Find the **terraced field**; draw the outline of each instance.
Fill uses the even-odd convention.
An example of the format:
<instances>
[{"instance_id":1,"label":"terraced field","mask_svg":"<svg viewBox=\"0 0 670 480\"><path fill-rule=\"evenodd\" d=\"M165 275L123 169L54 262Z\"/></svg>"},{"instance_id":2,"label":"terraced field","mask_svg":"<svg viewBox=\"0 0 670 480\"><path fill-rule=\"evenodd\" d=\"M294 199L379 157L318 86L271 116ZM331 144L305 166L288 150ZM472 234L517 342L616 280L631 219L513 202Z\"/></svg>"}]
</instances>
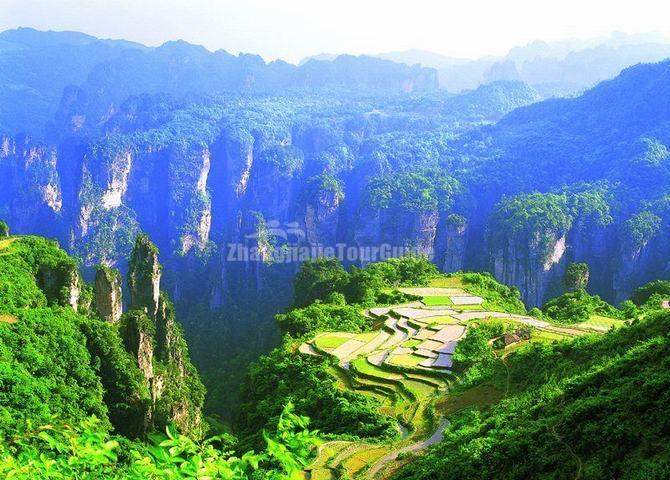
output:
<instances>
[{"instance_id":1,"label":"terraced field","mask_svg":"<svg viewBox=\"0 0 670 480\"><path fill-rule=\"evenodd\" d=\"M5 255L11 253L8 247L18 238L16 237L11 237L9 238L5 238L0 240L0 255Z\"/></svg>"},{"instance_id":2,"label":"terraced field","mask_svg":"<svg viewBox=\"0 0 670 480\"><path fill-rule=\"evenodd\" d=\"M577 327L596 331L601 332L605 332L612 328L619 328L624 325L624 321L607 317L596 315L592 315L588 321L577 324Z\"/></svg>"},{"instance_id":3,"label":"terraced field","mask_svg":"<svg viewBox=\"0 0 670 480\"><path fill-rule=\"evenodd\" d=\"M531 341L549 341L585 333L586 329L558 327L529 316L484 310L485 299L469 293L462 285L446 285L443 278L438 278L432 286L425 288L402 288L403 292L422 297L421 301L387 307L373 308L365 312L378 326L377 331L361 334L334 332L321 333L298 348L302 354L331 356L337 358L337 365L330 373L336 377L339 388L354 390L379 400L379 411L396 419L401 440L391 443L374 444L362 442L334 441L322 445L315 460L304 472L304 478L314 480L327 480L339 478L344 474L352 478L383 479L393 470L400 453L416 453L429 445L440 441L447 421L434 413L436 401L446 399L450 385L458 379L452 369L452 355L458 343L467 333L468 325L498 319L534 329Z\"/></svg>"}]
</instances>

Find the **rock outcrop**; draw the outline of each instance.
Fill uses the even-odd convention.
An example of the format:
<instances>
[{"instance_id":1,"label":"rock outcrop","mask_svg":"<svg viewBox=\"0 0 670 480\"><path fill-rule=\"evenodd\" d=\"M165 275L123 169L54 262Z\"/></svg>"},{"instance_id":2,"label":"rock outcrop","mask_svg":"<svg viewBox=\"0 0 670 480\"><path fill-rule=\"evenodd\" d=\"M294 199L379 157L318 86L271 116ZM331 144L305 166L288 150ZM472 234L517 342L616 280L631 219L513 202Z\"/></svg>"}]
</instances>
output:
<instances>
[{"instance_id":1,"label":"rock outcrop","mask_svg":"<svg viewBox=\"0 0 670 480\"><path fill-rule=\"evenodd\" d=\"M26 136L19 136L15 139L7 136L0 136L0 175L2 187L0 191L0 203L9 206L6 219L18 232L27 231L36 234L51 236L64 232L58 221L63 209L63 201L58 170L58 152L56 147L37 142Z\"/></svg>"},{"instance_id":2,"label":"rock outcrop","mask_svg":"<svg viewBox=\"0 0 670 480\"><path fill-rule=\"evenodd\" d=\"M37 143L23 136L0 136L0 151L0 213L18 233L38 233L57 238L90 267L100 263L124 269L135 236L140 230L150 235L176 273L166 279L175 302L202 297L213 312L241 296L261 296L264 288L276 285L288 289L297 265L267 267L270 254L286 246L409 247L432 255L441 270L484 269L494 272L499 280L516 285L531 304L542 303L553 291L567 261L588 263L592 273L591 288L607 300L625 298L645 277L639 273L660 258L652 244L649 253L620 252L619 217L608 227L582 222L550 241L555 244L547 259L515 240L504 246L487 244L486 218L501 198L497 185L491 193L466 192L452 185L432 200L428 185L439 181L429 175L413 187L396 169L419 170L422 154L446 155L440 149L415 152L404 144L387 143L397 128L378 117L379 111L338 114L312 106L296 106L289 102L277 111L252 100L236 109L217 104L212 118L185 109L165 120L151 98L142 98L123 108L116 104L97 128L87 122L92 137L62 138L52 145ZM129 279L131 308L145 308L149 317L155 319L159 298L157 261L148 260L152 265L134 271ZM394 201L382 206L368 202L366 189L373 179L387 177L402 178L389 192ZM258 249L257 259L226 261L229 244ZM184 272L195 265L208 279L200 289L186 284ZM419 163L403 164L406 155ZM611 261L621 254L624 262ZM149 285L147 292L136 285ZM451 175L447 166L441 174ZM519 188L510 186L512 196Z\"/></svg>"},{"instance_id":3,"label":"rock outcrop","mask_svg":"<svg viewBox=\"0 0 670 480\"><path fill-rule=\"evenodd\" d=\"M447 216L444 222L440 222L442 236L439 242L436 239L436 261L443 272L452 272L459 271L464 269L466 260L467 232L468 228L467 221L463 216L454 214Z\"/></svg>"},{"instance_id":4,"label":"rock outcrop","mask_svg":"<svg viewBox=\"0 0 670 480\"><path fill-rule=\"evenodd\" d=\"M95 288L95 304L96 310L102 319L111 323L116 323L120 320L122 313L122 293L121 276L118 270L113 269L103 266L99 266L96 272L94 288Z\"/></svg>"},{"instance_id":5,"label":"rock outcrop","mask_svg":"<svg viewBox=\"0 0 670 480\"><path fill-rule=\"evenodd\" d=\"M151 406L146 419L147 427L160 427L172 422L182 431L197 436L202 435L202 406L204 399L204 388L188 356L188 349L175 315L174 309L166 294L160 291L161 266L158 260L158 250L146 235L140 235L136 240L131 259L128 275L128 285L131 295L130 311L121 318L121 331L126 348L136 360L151 395ZM101 282L107 284L107 274L101 274Z\"/></svg>"},{"instance_id":6,"label":"rock outcrop","mask_svg":"<svg viewBox=\"0 0 670 480\"><path fill-rule=\"evenodd\" d=\"M41 265L38 270L37 275L37 280L38 284L45 294L47 298L63 305L69 305L76 311L79 307L79 302L81 294L81 285L82 281L75 263L71 262L72 263L62 264L55 267L48 264Z\"/></svg>"},{"instance_id":7,"label":"rock outcrop","mask_svg":"<svg viewBox=\"0 0 670 480\"><path fill-rule=\"evenodd\" d=\"M499 249L493 251L493 271L496 278L504 284L516 286L522 293L522 297L525 303L530 306L540 306L548 299L561 293L563 280L567 263L566 246L566 237L546 233L541 240L540 235L523 240L509 241Z\"/></svg>"},{"instance_id":8,"label":"rock outcrop","mask_svg":"<svg viewBox=\"0 0 670 480\"><path fill-rule=\"evenodd\" d=\"M178 251L183 255L195 248L200 251L204 249L208 242L212 223L211 202L207 186L211 164L209 148L195 146L177 146L170 149L168 161L168 174L169 196L168 202L170 225L170 238L178 239Z\"/></svg>"},{"instance_id":9,"label":"rock outcrop","mask_svg":"<svg viewBox=\"0 0 670 480\"><path fill-rule=\"evenodd\" d=\"M131 298L130 305L130 310L141 310L146 312L150 318L154 319L157 313L160 294L160 283L162 272L162 268L158 259L158 250L146 235L140 235L137 239L132 254L129 265L128 278L128 286Z\"/></svg>"}]
</instances>

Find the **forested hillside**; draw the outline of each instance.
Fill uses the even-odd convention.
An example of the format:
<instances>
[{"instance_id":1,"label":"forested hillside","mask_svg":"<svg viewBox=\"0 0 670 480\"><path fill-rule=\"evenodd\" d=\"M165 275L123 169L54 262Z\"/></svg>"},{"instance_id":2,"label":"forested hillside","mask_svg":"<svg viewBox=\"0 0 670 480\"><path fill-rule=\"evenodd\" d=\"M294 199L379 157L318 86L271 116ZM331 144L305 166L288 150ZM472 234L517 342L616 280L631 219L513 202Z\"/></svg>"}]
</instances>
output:
<instances>
[{"instance_id":1,"label":"forested hillside","mask_svg":"<svg viewBox=\"0 0 670 480\"><path fill-rule=\"evenodd\" d=\"M40 109L17 107L21 102L8 102L5 108L42 113L29 120L8 111L16 125L0 121L0 214L18 232L56 237L69 252L82 259L83 275L92 282L96 265L103 264L126 271L135 236L146 231L163 253L165 289L171 293L192 345L194 357L222 415L229 415L244 365L279 342L272 315L289 304L297 262L285 262L281 255L295 247L407 247L430 255L440 270L449 272L463 269L489 271L501 282L518 287L526 304L536 307L563 293L562 278L570 262L586 262L592 271L591 292L618 304L645 282L668 277L667 199L668 169L667 101L668 62L633 67L576 98L541 101L537 91L518 81L496 82L456 96L433 88L431 71L368 58L343 58L335 62L310 62L299 67L263 62L256 57L227 55L177 41L154 48L78 35L20 30L2 33L9 82L42 101ZM81 59L83 64L57 70L41 83L21 65L46 51L66 59ZM220 345L225 347L227 368L220 368ZM238 246L256 255L237 256ZM64 93L58 102L52 101L60 88Z\"/></svg>"},{"instance_id":2,"label":"forested hillside","mask_svg":"<svg viewBox=\"0 0 670 480\"><path fill-rule=\"evenodd\" d=\"M257 432L274 424L284 401L295 399L297 410L310 415L326 440L305 470L306 478L413 478L664 478L668 471L667 431L665 422L668 351L667 281L647 284L619 309L586 292L590 274L583 264L572 264L564 280L568 292L527 313L516 290L501 285L488 275L471 273L440 276L431 264L418 257L405 257L346 271L335 259L305 263L296 278L294 306L276 319L285 336L281 346L252 365L244 385L239 431L245 442L258 443Z\"/></svg>"},{"instance_id":3,"label":"forested hillside","mask_svg":"<svg viewBox=\"0 0 670 480\"><path fill-rule=\"evenodd\" d=\"M423 256L406 256L347 270L334 258L305 262L296 276L292 307L275 318L284 336L281 346L251 365L242 388L242 404L234 426L239 439L226 433L205 441L201 437L222 427L216 421L209 427L201 413L204 390L192 365L169 299L160 290L161 267L157 249L145 234L136 238L131 254L125 290L118 270L99 266L92 286L81 280L76 263L54 241L32 236L9 236L9 226L0 222L0 381L4 385L0 413L0 472L13 478L103 476L107 478L274 478L281 480L292 478L490 478L503 472L511 478L573 478L662 478L668 473L664 403L669 281L656 281L643 286L619 309L586 292L592 274L586 264L571 264L563 280L566 293L528 312L517 289L498 284L490 274L466 273L443 275Z\"/></svg>"},{"instance_id":4,"label":"forested hillside","mask_svg":"<svg viewBox=\"0 0 670 480\"><path fill-rule=\"evenodd\" d=\"M0 302L3 357L3 432L25 422L36 424L47 423L53 417L80 421L94 414L117 432L132 437L145 436L149 431L161 430L171 421L183 431L198 436L204 431L201 409L204 397L204 389L192 365L171 305L165 294L159 297L160 269L154 249L146 237L139 237L133 253L134 263L129 274L132 299L129 312L122 313L121 282L117 271L100 266L94 285L88 285L81 279L75 260L67 255L55 242L38 237L10 237L0 239L1 289Z\"/></svg>"},{"instance_id":5,"label":"forested hillside","mask_svg":"<svg viewBox=\"0 0 670 480\"><path fill-rule=\"evenodd\" d=\"M669 378L666 372L669 360L668 337L670 314L658 311L624 328L600 337L590 337L551 345L537 344L510 354L491 378L495 382L509 381L509 390L504 400L488 409L467 408L454 414L444 439L425 456L412 462L394 478L402 479L495 478L580 478L588 479L617 478L625 479L666 478L670 473L670 455L667 449L668 435L667 415Z\"/></svg>"},{"instance_id":6,"label":"forested hillside","mask_svg":"<svg viewBox=\"0 0 670 480\"><path fill-rule=\"evenodd\" d=\"M232 478L288 478L305 463L317 438L307 427L308 419L296 415L289 401L280 411L280 424L266 434L265 450L235 458L229 450L235 447L235 438L226 434L202 441L208 428L202 416L204 389L193 366L167 296L159 291L161 268L157 261L158 252L145 235L137 238L127 281L131 297L129 311L122 313L120 273L100 266L94 286L81 281L76 264L54 241L34 236L8 236L8 225L0 223L0 447L0 472L4 478L138 478Z\"/></svg>"},{"instance_id":7,"label":"forested hillside","mask_svg":"<svg viewBox=\"0 0 670 480\"><path fill-rule=\"evenodd\" d=\"M608 46L565 56L535 43L487 66L487 82L455 95L439 87L437 70L365 56L314 59L298 66L176 41L153 47L70 32L43 32L24 28L0 33L0 317L0 474L36 479L53 467L55 478L261 478L323 480L346 478L661 478L668 477L666 379L670 262L670 60L638 65L569 98L547 98L548 90L590 85L628 57L612 60L613 51L645 56L648 50ZM537 73L549 64L560 71ZM594 61L592 72L579 66Z\"/></svg>"}]
</instances>

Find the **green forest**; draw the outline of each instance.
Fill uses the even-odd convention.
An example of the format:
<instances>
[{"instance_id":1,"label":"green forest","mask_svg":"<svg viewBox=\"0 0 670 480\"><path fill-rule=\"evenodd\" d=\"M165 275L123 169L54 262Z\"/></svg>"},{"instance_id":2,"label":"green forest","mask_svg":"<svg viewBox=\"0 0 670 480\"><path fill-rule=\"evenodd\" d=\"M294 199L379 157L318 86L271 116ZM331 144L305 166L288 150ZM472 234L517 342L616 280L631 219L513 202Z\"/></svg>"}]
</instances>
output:
<instances>
[{"instance_id":1,"label":"green forest","mask_svg":"<svg viewBox=\"0 0 670 480\"><path fill-rule=\"evenodd\" d=\"M113 322L104 320L105 283L99 278L87 285L79 276L76 262L52 241L39 237L7 236L0 240L0 333L2 340L2 399L0 410L0 469L7 478L297 478L344 478L380 470L385 478L573 478L662 478L670 471L665 424L669 314L662 308L670 289L665 281L656 281L640 288L618 308L587 292L589 272L585 264L571 264L565 275L565 294L527 312L518 291L498 283L487 273L442 274L424 257L408 256L348 269L331 257L304 263L295 278L293 305L275 318L283 336L282 344L250 366L242 386L240 411L231 428L202 416L204 392L165 293L152 305L151 279L161 272L157 249L145 235L136 238L128 279L132 307ZM450 328L463 328L467 335L457 341L450 369L426 368L415 362L423 346ZM437 427L445 432L414 461L411 454L397 455L390 464L376 452L392 452ZM338 357L338 349L352 342L362 350L384 335L385 342L362 356ZM346 442L359 464L329 456L331 447ZM376 367L370 358L386 344L390 345L385 362ZM100 267L100 278L117 278L108 267ZM156 378L165 386L156 391Z\"/></svg>"},{"instance_id":2,"label":"green forest","mask_svg":"<svg viewBox=\"0 0 670 480\"><path fill-rule=\"evenodd\" d=\"M494 23L509 37L531 38L530 33L499 18L493 6L441 5L328 6L328 28L316 28L309 17L318 7L277 2L236 26L249 4L206 1L149 9L149 1L109 6L151 44L58 30L66 17L104 24L114 38L121 23L90 14L101 7L61 1L58 14L13 0L2 30L27 17L54 30L19 27L0 31L0 479L439 480L443 479L652 480L670 479L670 58L670 42L653 35L618 32L600 39L537 40L516 46L495 38L497 54L468 59L419 49L370 53L362 40L381 41L384 28L400 49L410 29L385 20L393 10L404 25L419 12L429 17L411 26L423 38L429 19L446 38L465 28L454 49L476 48L470 36ZM356 43L361 55L318 53L288 61L274 54L309 31L320 37L299 46L306 52L329 45L318 39L329 34ZM282 29L262 54L231 53L213 40L236 37L258 26ZM208 4L217 4L191 38L214 38L206 47L173 38ZM596 11L585 6L560 31L570 31ZM518 23L529 8L500 5ZM662 20L661 8L624 6ZM620 10L613 6L598 13L598 26ZM456 13L469 7L478 11L469 23ZM561 22L539 3L543 22ZM557 33L536 23L547 39ZM162 23L181 11L173 26ZM260 36L246 46L263 47Z\"/></svg>"}]
</instances>

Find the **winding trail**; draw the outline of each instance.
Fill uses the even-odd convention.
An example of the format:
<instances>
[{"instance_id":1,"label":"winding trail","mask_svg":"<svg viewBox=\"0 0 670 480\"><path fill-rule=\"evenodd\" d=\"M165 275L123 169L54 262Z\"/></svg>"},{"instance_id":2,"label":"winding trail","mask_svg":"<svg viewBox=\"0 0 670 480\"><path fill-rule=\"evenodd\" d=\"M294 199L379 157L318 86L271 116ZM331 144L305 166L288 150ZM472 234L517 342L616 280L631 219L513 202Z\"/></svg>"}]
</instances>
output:
<instances>
[{"instance_id":1,"label":"winding trail","mask_svg":"<svg viewBox=\"0 0 670 480\"><path fill-rule=\"evenodd\" d=\"M443 438L443 432L450 422L446 419L442 418L433 434L428 438L409 445L397 450L393 451L377 460L377 462L366 472L366 478L372 479L376 478L376 476L388 463L395 461L400 454L409 453L414 453L423 450L432 445L439 443Z\"/></svg>"},{"instance_id":2,"label":"winding trail","mask_svg":"<svg viewBox=\"0 0 670 480\"><path fill-rule=\"evenodd\" d=\"M504 397L507 397L509 393L511 372L509 366L508 366L506 358L503 351L503 354L498 357L501 361L506 370L506 380ZM494 355L498 356L496 355L494 351Z\"/></svg>"},{"instance_id":3,"label":"winding trail","mask_svg":"<svg viewBox=\"0 0 670 480\"><path fill-rule=\"evenodd\" d=\"M535 327L541 330L558 328L546 322L527 316L487 310L470 310L458 311L446 306L426 306L417 302L395 306L373 308L364 313L374 319L379 331L374 337L349 335L349 340L335 348L322 350L311 344L314 340L301 345L298 351L310 355L329 355L337 359L345 377L345 388L355 390L360 386L382 389L374 393L390 398L399 395L400 408L394 403L390 408L403 419L398 425L402 440L393 445L383 446L361 442L351 442L345 447L332 452L320 447L316 459L310 467L305 469L305 478L311 478L313 471L319 470L318 479L326 473L332 476L343 470L354 478L370 480L380 480L391 474L391 470L404 462L398 459L406 454L416 454L442 441L449 422L446 418L439 418L436 428L425 438L426 426L422 405L424 400L433 401L430 395L422 400L417 397L427 395L425 382L418 386L416 376L421 376L423 370L432 375L451 372L440 367L450 367L452 354L456 344L465 334L468 322L481 319L500 318ZM400 358L417 355L425 359L403 374L386 367L393 366L392 358ZM504 352L493 352L505 369L504 398L509 395L511 388L511 369ZM409 399L407 392L398 386L389 389L388 383L399 383L407 388L419 389ZM582 473L581 459L571 450L570 451L578 466L576 480L580 480ZM364 372L349 365L358 359L364 359ZM569 336L583 333L567 331L559 333ZM444 392L439 384L429 383L439 392ZM436 358L450 361L443 365L435 362ZM440 316L448 317L448 322L437 321ZM327 445L342 447L337 441ZM453 379L449 378L442 381L448 385ZM406 428L409 424L415 427L420 424L422 428ZM359 385L353 384L351 378L355 378ZM403 343L412 338L413 343ZM367 456L367 449L374 453ZM467 295L463 292L461 302ZM553 431L557 440L563 442ZM374 368L384 370L378 373ZM328 335L338 335L337 331Z\"/></svg>"},{"instance_id":4,"label":"winding trail","mask_svg":"<svg viewBox=\"0 0 670 480\"><path fill-rule=\"evenodd\" d=\"M581 476L583 465L581 458L577 455L568 443L564 441L562 437L556 432L555 426L552 426L551 429L552 434L556 439L559 442L567 448L571 455L575 460L577 464L577 471L574 480L580 480Z\"/></svg>"}]
</instances>

